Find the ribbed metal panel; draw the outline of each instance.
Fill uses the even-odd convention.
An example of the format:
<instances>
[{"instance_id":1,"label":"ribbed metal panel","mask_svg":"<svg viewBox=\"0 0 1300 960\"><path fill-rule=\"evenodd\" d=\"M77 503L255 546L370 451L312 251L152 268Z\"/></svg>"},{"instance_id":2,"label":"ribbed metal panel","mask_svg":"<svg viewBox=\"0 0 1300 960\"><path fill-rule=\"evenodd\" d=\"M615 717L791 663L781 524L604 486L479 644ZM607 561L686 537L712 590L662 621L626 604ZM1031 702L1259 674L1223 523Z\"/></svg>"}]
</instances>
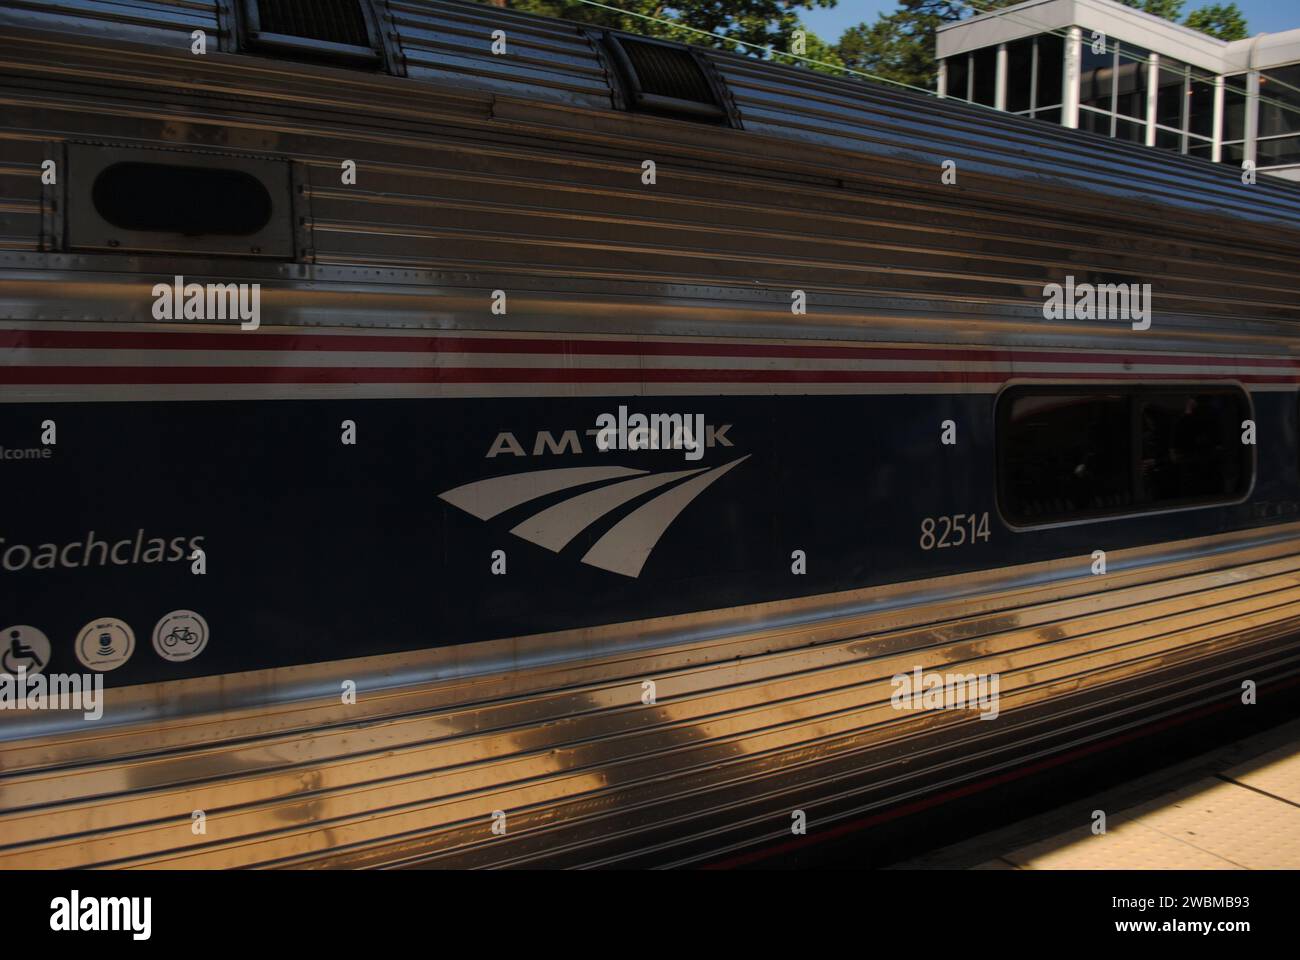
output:
<instances>
[{"instance_id":1,"label":"ribbed metal panel","mask_svg":"<svg viewBox=\"0 0 1300 960\"><path fill-rule=\"evenodd\" d=\"M0 249L30 251L40 249L42 227L41 184L41 163L44 158L44 144L40 141L0 132Z\"/></svg>"},{"instance_id":2,"label":"ribbed metal panel","mask_svg":"<svg viewBox=\"0 0 1300 960\"><path fill-rule=\"evenodd\" d=\"M1044 283L1126 278L1152 283L1157 315L1199 314L1300 320L1300 278L1292 268L1300 240L1300 189L1262 177L1257 186L1240 185L1238 172L956 104L711 53L741 109L745 130L592 110L582 113L530 108L527 100L550 88L528 73L529 42L566 52L546 69L579 85L604 82L592 48L567 26L478 5L394 3L407 46L428 24L476 51L470 73L412 80L250 57L233 70L228 58L154 54L46 33L0 49L13 124L59 139L78 136L213 146L291 158L308 168L311 248L317 264L470 269L527 283L531 279L813 291L847 297L870 294L929 302L1041 305ZM493 58L489 33L507 22L516 53ZM364 171L355 187L338 184L336 157L354 158ZM481 79L510 76L515 100L496 99ZM659 175L653 188L639 181L642 159L655 158ZM944 158L958 162L957 185L939 182ZM185 122L177 127L153 105L162 95Z\"/></svg>"},{"instance_id":3,"label":"ribbed metal panel","mask_svg":"<svg viewBox=\"0 0 1300 960\"><path fill-rule=\"evenodd\" d=\"M155 43L183 50L189 50L192 30L202 30L207 32L212 49L216 49L220 31L218 0L7 0L0 7L0 26L25 26L74 32L84 36Z\"/></svg>"},{"instance_id":4,"label":"ribbed metal panel","mask_svg":"<svg viewBox=\"0 0 1300 960\"><path fill-rule=\"evenodd\" d=\"M746 129L804 141L829 150L871 154L884 160L920 163L936 171L932 179L935 190L940 187L937 169L942 160L955 160L960 170L980 175L980 194L990 190L982 175L1000 178L1006 186L992 189L1003 198L1040 196L1051 186L1064 191L1055 205L1098 217L1120 212L1074 199L1088 193L1182 210L1208 226L1223 217L1290 224L1293 232L1300 212L1300 189L1267 177L1254 186L1242 185L1237 168L1187 158L951 100L943 100L877 84L840 79L803 70L710 53L742 115Z\"/></svg>"},{"instance_id":5,"label":"ribbed metal panel","mask_svg":"<svg viewBox=\"0 0 1300 960\"><path fill-rule=\"evenodd\" d=\"M1300 279L1290 267L1291 257L1205 235L1199 242L1159 240L1103 215L1090 219L1085 211L1056 211L1053 227L1026 201L1017 212L973 205L953 208L931 193L904 198L691 169L672 169L664 158L655 190L640 189L627 163L581 155L436 143L427 168L415 176L393 168L377 171L374 190L339 189L313 169L312 205L319 262L417 265L423 263L540 275L814 289L850 294L867 290L917 296L1042 303L1043 284L1100 273L1131 276L1152 284L1158 309L1178 313L1215 313L1300 320Z\"/></svg>"},{"instance_id":6,"label":"ribbed metal panel","mask_svg":"<svg viewBox=\"0 0 1300 960\"><path fill-rule=\"evenodd\" d=\"M1292 542L1222 555L1214 570L1174 562L1129 574L993 595L976 605L931 604L819 624L812 632L760 630L690 650L654 649L637 656L384 690L364 690L357 707L340 706L336 697L266 710L233 711L7 744L0 788L0 867L120 866L227 867L310 861L322 856L354 864L417 858L447 865L606 863L633 850L653 863L692 860L723 853L745 826L780 835L792 806L833 810L876 789L896 798L900 787L879 772L907 751L906 782L960 782L946 754L924 750L929 741L1016 755L1084 742L1163 705L1222 697L1225 677L1285 675L1300 668L1300 561ZM973 711L899 710L891 702L891 676L918 668L1001 674L1001 711L1021 719L985 726ZM507 838L491 837L493 810L511 810ZM1149 696L1137 702L1117 695L1144 676ZM641 681L650 676L658 683L654 706L640 703ZM207 815L206 835L190 831L195 809ZM357 676L356 668L339 665L336 677Z\"/></svg>"},{"instance_id":7,"label":"ribbed metal panel","mask_svg":"<svg viewBox=\"0 0 1300 960\"><path fill-rule=\"evenodd\" d=\"M433 0L395 0L388 4L408 74L412 78L494 91L517 96L606 109L611 105L609 81L595 50L574 24L523 15L478 4L437 2ZM494 30L505 30L508 55L494 55L491 50Z\"/></svg>"}]
</instances>

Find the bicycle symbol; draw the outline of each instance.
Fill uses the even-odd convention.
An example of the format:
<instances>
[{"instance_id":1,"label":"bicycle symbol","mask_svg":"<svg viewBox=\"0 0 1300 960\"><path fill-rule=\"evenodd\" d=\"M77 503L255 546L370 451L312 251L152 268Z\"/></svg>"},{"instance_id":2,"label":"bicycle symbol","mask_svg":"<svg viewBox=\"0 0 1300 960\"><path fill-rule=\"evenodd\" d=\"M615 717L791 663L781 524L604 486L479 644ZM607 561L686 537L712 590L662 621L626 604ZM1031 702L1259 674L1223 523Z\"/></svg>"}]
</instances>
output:
<instances>
[{"instance_id":1,"label":"bicycle symbol","mask_svg":"<svg viewBox=\"0 0 1300 960\"><path fill-rule=\"evenodd\" d=\"M174 647L179 643L184 643L192 646L199 642L200 636L188 627L176 626L166 635L162 639L163 644L168 647Z\"/></svg>"},{"instance_id":2,"label":"bicycle symbol","mask_svg":"<svg viewBox=\"0 0 1300 960\"><path fill-rule=\"evenodd\" d=\"M188 661L199 655L210 642L209 624L198 614L188 610L176 610L168 614L157 622L152 633L154 650L164 659L176 663Z\"/></svg>"}]
</instances>

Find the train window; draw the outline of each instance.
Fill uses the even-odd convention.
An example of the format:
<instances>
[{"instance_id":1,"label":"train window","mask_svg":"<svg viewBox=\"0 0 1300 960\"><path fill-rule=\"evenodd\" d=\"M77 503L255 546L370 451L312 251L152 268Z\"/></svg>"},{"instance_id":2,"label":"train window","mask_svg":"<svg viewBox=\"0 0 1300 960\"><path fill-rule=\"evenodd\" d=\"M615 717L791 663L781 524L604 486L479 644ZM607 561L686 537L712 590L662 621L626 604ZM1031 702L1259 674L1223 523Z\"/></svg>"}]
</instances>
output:
<instances>
[{"instance_id":1,"label":"train window","mask_svg":"<svg viewBox=\"0 0 1300 960\"><path fill-rule=\"evenodd\" d=\"M1000 396L997 409L999 498L1002 513L1012 525L1033 525L1240 500L1249 488L1253 469L1252 448L1241 442L1241 422L1251 416L1248 400L1242 390L1231 387L1025 387L1012 387Z\"/></svg>"},{"instance_id":2,"label":"train window","mask_svg":"<svg viewBox=\"0 0 1300 960\"><path fill-rule=\"evenodd\" d=\"M608 34L605 39L622 74L629 100L633 109L672 115L680 115L716 122L724 122L728 119L716 85L710 77L707 65L695 51L686 46L661 41Z\"/></svg>"},{"instance_id":3,"label":"train window","mask_svg":"<svg viewBox=\"0 0 1300 960\"><path fill-rule=\"evenodd\" d=\"M381 50L376 31L361 0L244 0L245 32L250 46L286 56L351 62L359 65L376 64L381 61Z\"/></svg>"},{"instance_id":4,"label":"train window","mask_svg":"<svg viewBox=\"0 0 1300 960\"><path fill-rule=\"evenodd\" d=\"M178 233L187 236L211 234L246 236L263 229L271 217L272 203L266 187L255 177L245 171L158 163L124 162L112 164L98 173L92 188L92 200L95 210L112 226L131 231L152 231Z\"/></svg>"},{"instance_id":5,"label":"train window","mask_svg":"<svg viewBox=\"0 0 1300 960\"><path fill-rule=\"evenodd\" d=\"M294 258L294 233L289 168L287 162L203 153L69 143L68 155L66 243L69 249L114 252L152 252L241 255L286 259Z\"/></svg>"}]
</instances>

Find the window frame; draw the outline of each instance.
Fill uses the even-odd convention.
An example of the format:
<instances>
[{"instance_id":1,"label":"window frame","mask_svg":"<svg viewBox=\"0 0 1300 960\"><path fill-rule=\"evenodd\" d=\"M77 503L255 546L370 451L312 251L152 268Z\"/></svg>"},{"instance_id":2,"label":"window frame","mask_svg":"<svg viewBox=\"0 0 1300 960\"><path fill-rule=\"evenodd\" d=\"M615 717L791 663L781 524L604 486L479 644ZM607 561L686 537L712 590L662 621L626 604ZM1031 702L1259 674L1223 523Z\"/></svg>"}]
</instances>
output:
<instances>
[{"instance_id":1,"label":"window frame","mask_svg":"<svg viewBox=\"0 0 1300 960\"><path fill-rule=\"evenodd\" d=\"M82 253L121 254L137 256L160 255L183 257L237 257L258 260L291 261L298 259L295 219L293 170L290 161L195 150L171 150L146 146L71 141L66 146L66 167L71 175L60 178L66 184L63 249ZM94 186L101 173L124 161L191 167L236 170L250 175L260 182L271 198L272 212L265 226L251 235L201 234L190 236L167 232L132 230L114 226L102 216L93 201Z\"/></svg>"},{"instance_id":2,"label":"window frame","mask_svg":"<svg viewBox=\"0 0 1300 960\"><path fill-rule=\"evenodd\" d=\"M1003 413L1005 397L1013 391L1035 391L1073 395L1092 393L1102 394L1123 392L1135 397L1146 394L1204 392L1237 392L1245 399L1246 418L1257 422L1252 393L1244 384L1235 379L1170 381L1154 385L1123 380L1053 381L1019 378L1005 382L994 396L992 415L994 439L994 508L1001 522L1012 532L1029 532L1094 523L1143 518L1189 511L1237 506L1250 501L1258 480L1258 450L1253 444L1248 449L1249 477L1242 495L1232 500L1216 499L1165 507L1143 505L1142 509L1097 513L1074 519L1060 519L1028 523L1013 521L1005 511L1007 472L1004 465L1007 434Z\"/></svg>"}]
</instances>

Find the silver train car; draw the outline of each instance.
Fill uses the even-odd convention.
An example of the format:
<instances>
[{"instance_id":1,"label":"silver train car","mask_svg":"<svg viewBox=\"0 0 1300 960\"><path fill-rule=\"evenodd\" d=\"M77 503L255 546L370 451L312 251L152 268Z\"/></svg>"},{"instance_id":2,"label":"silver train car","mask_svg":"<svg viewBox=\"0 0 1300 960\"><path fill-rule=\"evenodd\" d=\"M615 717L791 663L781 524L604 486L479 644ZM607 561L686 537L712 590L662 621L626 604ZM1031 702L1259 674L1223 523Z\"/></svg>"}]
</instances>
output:
<instances>
[{"instance_id":1,"label":"silver train car","mask_svg":"<svg viewBox=\"0 0 1300 960\"><path fill-rule=\"evenodd\" d=\"M1282 693L1300 672L1299 188L946 100L469 3L417 0L10 0L0 6L0 621L7 709L0 710L0 867L672 866L740 864L796 841L791 815L802 810L810 838L884 822L1200 712ZM66 696L104 687L95 710L53 703L57 680Z\"/></svg>"}]
</instances>

